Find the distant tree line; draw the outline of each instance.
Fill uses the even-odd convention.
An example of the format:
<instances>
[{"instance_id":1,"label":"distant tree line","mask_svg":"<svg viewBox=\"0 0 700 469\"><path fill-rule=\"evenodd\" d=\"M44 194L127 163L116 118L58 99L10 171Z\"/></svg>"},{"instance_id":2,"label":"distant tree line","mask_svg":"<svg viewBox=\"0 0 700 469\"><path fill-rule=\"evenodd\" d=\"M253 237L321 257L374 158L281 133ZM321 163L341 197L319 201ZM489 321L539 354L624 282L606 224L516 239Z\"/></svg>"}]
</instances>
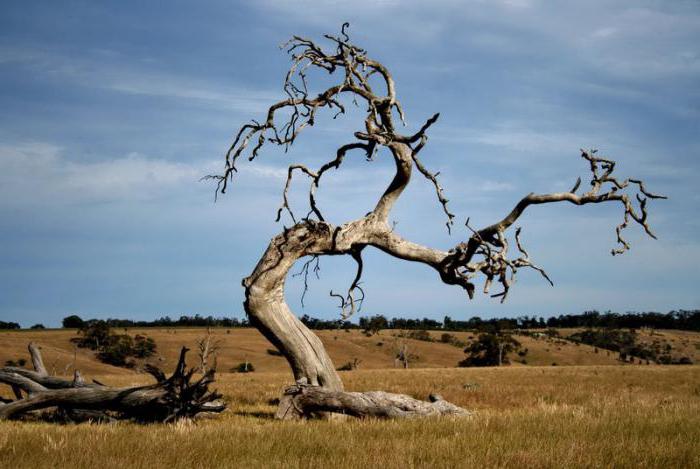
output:
<instances>
[{"instance_id":1,"label":"distant tree line","mask_svg":"<svg viewBox=\"0 0 700 469\"><path fill-rule=\"evenodd\" d=\"M173 319L167 316L151 321L109 318L102 321L108 326L112 328L121 328L140 327L138 328L153 327L163 328L172 327L226 327L230 328L243 327L251 327L247 319L243 319L222 317L217 318L210 315L205 317L198 314L193 316L182 315L177 319ZM85 320L76 315L71 315L63 319L62 324L63 328L72 328L81 329L89 320Z\"/></svg>"},{"instance_id":2,"label":"distant tree line","mask_svg":"<svg viewBox=\"0 0 700 469\"><path fill-rule=\"evenodd\" d=\"M675 310L667 313L651 312L637 312L617 313L608 311L602 313L594 310L578 314L559 315L547 319L536 316L523 316L512 318L497 318L485 319L475 316L467 320L455 320L446 315L442 321L426 318L421 319L389 318L381 314L368 317L360 317L357 324L349 321L320 319L305 315L299 319L311 329L358 329L374 331L385 329L469 331L493 332L503 330L556 328L603 328L626 329L652 328L657 329L674 329L700 331L700 310ZM197 315L191 316L183 315L176 319L167 316L151 321L108 318L105 321L109 327L117 328L140 327L223 327L231 328L250 327L250 322L246 319ZM63 327L80 329L87 321L76 315L72 315L63 319ZM0 321L0 329L20 329L20 325L15 322ZM43 326L35 324L35 329Z\"/></svg>"},{"instance_id":3,"label":"distant tree line","mask_svg":"<svg viewBox=\"0 0 700 469\"><path fill-rule=\"evenodd\" d=\"M534 316L524 316L513 318L496 318L484 320L477 316L465 321L456 321L446 316L442 324L443 330L481 330L485 331L498 330L555 328L622 328L635 329L644 328L689 330L700 331L700 310L675 310L667 313L651 312L637 312L617 313L608 311L603 313L593 310L579 314L554 316L547 319Z\"/></svg>"}]
</instances>

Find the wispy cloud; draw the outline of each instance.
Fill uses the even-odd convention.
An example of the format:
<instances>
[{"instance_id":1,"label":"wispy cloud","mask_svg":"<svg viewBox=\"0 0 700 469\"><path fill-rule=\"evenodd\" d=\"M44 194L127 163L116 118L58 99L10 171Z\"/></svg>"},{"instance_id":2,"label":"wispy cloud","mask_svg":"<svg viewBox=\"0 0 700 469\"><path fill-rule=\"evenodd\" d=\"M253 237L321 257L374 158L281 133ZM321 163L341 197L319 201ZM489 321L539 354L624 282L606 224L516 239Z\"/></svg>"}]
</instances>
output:
<instances>
[{"instance_id":1,"label":"wispy cloud","mask_svg":"<svg viewBox=\"0 0 700 469\"><path fill-rule=\"evenodd\" d=\"M44 143L29 143L14 146L0 145L0 197L2 205L82 203L149 199L161 195L181 184L193 184L214 164L200 164L196 166L159 159L151 159L136 153L129 154L123 157L95 162L76 162L66 159L60 147Z\"/></svg>"},{"instance_id":2,"label":"wispy cloud","mask_svg":"<svg viewBox=\"0 0 700 469\"><path fill-rule=\"evenodd\" d=\"M258 113L266 109L270 102L280 99L281 91L256 89L248 86L222 84L215 81L204 81L201 75L194 77L163 72L149 67L147 62L130 61L113 54L107 54L103 51L93 51L93 55L76 58L52 49L43 50L16 46L0 46L0 66L17 66L25 68L40 76L88 88L98 88L125 94L159 97L191 101L198 105L238 111L245 113Z\"/></svg>"}]
</instances>

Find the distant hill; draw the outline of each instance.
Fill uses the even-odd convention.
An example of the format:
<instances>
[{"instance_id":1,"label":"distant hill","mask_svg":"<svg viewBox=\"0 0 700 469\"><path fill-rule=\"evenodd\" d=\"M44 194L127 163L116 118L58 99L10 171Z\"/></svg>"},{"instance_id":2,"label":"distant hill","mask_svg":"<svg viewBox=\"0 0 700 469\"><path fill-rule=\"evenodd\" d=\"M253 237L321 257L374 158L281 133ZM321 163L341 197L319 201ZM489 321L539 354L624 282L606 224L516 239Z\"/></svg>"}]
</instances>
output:
<instances>
[{"instance_id":1,"label":"distant hill","mask_svg":"<svg viewBox=\"0 0 700 469\"><path fill-rule=\"evenodd\" d=\"M452 368L465 357L463 348L440 342L442 331L428 332L433 342L402 337L402 330L384 330L369 337L358 330L323 330L317 332L338 368L357 359L361 369L394 368L396 355L404 344L413 358L410 368ZM75 329L0 331L0 366L9 360L28 359L27 344L33 340L43 348L44 360L49 371L61 375L71 375L74 360L83 375L130 374L136 371L106 365L97 360L94 352L76 347L69 340L77 335ZM528 352L522 356L511 354L511 366L619 365L618 354L583 344L578 344L559 338L550 338L536 332L533 336L514 335ZM212 339L221 342L217 360L219 372L226 372L243 361L253 363L257 372L281 372L289 369L285 359L275 354L272 346L255 328L212 328ZM157 343L157 355L151 361L167 370L174 366L180 349L183 345L191 349L189 363L196 363L196 340L206 335L206 328L129 328L114 330L118 333L140 334L152 337ZM700 363L700 333L684 331L642 331L638 332L639 341L647 343L660 342L662 347L671 346L673 354L687 356L695 363ZM477 333L451 332L459 341L468 342L475 339ZM562 337L575 333L578 329L557 329Z\"/></svg>"}]
</instances>

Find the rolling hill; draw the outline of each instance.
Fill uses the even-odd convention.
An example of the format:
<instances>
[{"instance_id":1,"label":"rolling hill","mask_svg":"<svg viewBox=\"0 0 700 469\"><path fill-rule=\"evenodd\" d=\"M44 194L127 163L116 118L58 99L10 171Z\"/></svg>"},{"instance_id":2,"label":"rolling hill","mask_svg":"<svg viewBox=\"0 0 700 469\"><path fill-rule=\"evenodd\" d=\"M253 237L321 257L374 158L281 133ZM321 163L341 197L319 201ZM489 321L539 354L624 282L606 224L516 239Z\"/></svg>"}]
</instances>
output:
<instances>
[{"instance_id":1,"label":"rolling hill","mask_svg":"<svg viewBox=\"0 0 700 469\"><path fill-rule=\"evenodd\" d=\"M338 368L348 362L358 361L360 369L378 369L395 368L395 356L404 344L413 358L410 368L454 368L465 356L462 347L440 342L441 331L429 332L434 342L401 337L403 331L385 330L369 337L358 330L322 330L317 332ZM74 329L0 331L0 365L9 360L28 359L27 344L32 341L41 345L48 370L59 375L70 375L74 364L85 375L130 374L134 371L101 363L92 351L74 347L70 340L78 335ZM212 328L212 341L218 341L217 369L221 372L227 372L240 363L246 361L254 364L257 372L284 372L289 370L285 359L275 354L272 345L254 328ZM514 336L528 352L523 357L512 353L510 366L620 365L616 353L557 338L548 338L536 333L535 337L519 335ZM205 328L131 328L114 330L116 333L141 334L153 338L157 345L157 356L150 359L159 366L168 369L174 365L181 346L191 348L189 363L196 363L196 341L207 333ZM673 353L689 356L695 364L700 360L700 333L684 331L643 331L639 331L639 341L650 344L656 341L663 347L672 346ZM453 335L463 342L473 341L477 334L454 331ZM573 329L559 329L561 336L565 337L577 331Z\"/></svg>"}]
</instances>

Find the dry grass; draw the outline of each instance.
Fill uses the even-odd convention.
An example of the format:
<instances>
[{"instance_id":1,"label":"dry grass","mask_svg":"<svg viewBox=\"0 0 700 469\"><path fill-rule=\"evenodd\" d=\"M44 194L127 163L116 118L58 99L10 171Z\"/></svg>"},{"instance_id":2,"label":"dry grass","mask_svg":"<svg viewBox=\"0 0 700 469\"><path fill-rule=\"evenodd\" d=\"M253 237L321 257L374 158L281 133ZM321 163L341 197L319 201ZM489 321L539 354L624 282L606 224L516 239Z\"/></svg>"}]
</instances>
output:
<instances>
[{"instance_id":1,"label":"dry grass","mask_svg":"<svg viewBox=\"0 0 700 469\"><path fill-rule=\"evenodd\" d=\"M592 366L588 367L514 367L479 369L364 370L342 373L348 390L382 389L408 393L421 398L434 391L455 402L478 412L472 418L390 422L375 421L321 422L278 422L270 419L275 406L268 404L290 379L287 373L222 374L218 384L230 403L230 410L212 419L169 425L142 426L126 423L111 425L57 425L15 422L0 423L0 467L362 467L700 467L700 367L616 366ZM111 384L143 383L145 376L123 374L97 377Z\"/></svg>"},{"instance_id":2,"label":"dry grass","mask_svg":"<svg viewBox=\"0 0 700 469\"><path fill-rule=\"evenodd\" d=\"M385 330L371 337L367 337L357 330L317 331L337 367L358 358L361 369L384 369L393 367L396 354L403 344L407 345L411 354L419 357L412 366L420 368L452 368L465 357L462 348L438 342L427 342L397 337L399 331ZM77 367L86 376L97 374L130 374L130 371L100 363L89 350L74 348L69 339L76 336L76 330L48 330L42 331L25 330L21 331L0 331L0 364L23 357L29 359L25 348L30 341L38 342L44 350L44 357L47 367L56 374L71 375L74 355L77 351ZM214 339L222 342L218 357L218 369L227 371L244 360L251 361L259 372L286 372L289 366L282 357L270 355L267 350L272 348L269 342L255 329L235 329L213 328ZM596 354L593 347L566 342L562 343L522 336L516 337L528 350L527 365L543 366L558 365L618 365L617 354L601 350ZM195 361L196 340L205 334L205 328L149 328L145 329L129 328L126 332L132 335L139 334L150 336L156 341L160 358L155 364L167 369L175 365L181 346L185 345L193 350L190 362ZM653 337L644 331L639 334L642 341L662 340L671 344L677 352L690 357L696 362L700 359L700 333L680 331L657 331ZM477 334L463 333L452 333L464 341ZM513 365L519 366L520 357L512 355ZM567 335L575 330L561 329L562 335ZM437 341L441 333L432 331L432 335ZM122 333L124 329L115 329L115 332Z\"/></svg>"}]
</instances>

